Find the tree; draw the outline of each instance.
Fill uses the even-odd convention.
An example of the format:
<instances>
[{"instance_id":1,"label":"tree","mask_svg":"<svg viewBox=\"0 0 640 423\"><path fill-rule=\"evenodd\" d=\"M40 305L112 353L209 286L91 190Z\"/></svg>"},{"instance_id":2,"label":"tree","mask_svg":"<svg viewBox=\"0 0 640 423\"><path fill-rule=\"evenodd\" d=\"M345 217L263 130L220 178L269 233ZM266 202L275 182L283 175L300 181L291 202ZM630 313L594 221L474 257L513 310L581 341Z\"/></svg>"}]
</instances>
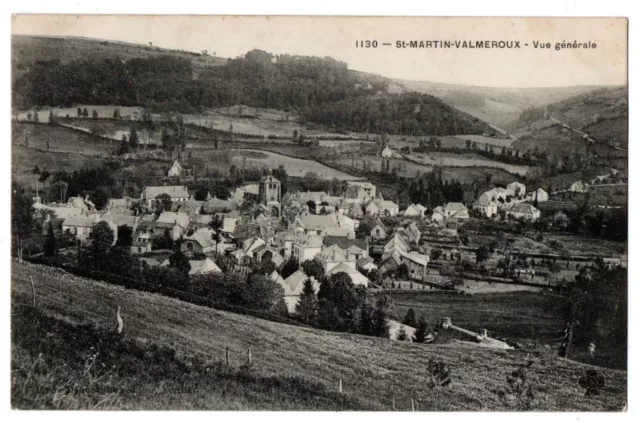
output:
<instances>
[{"instance_id":1,"label":"tree","mask_svg":"<svg viewBox=\"0 0 640 423\"><path fill-rule=\"evenodd\" d=\"M96 209L101 210L105 209L108 204L110 196L109 193L111 188L104 186L99 186L90 194L90 199L95 205Z\"/></svg>"},{"instance_id":2,"label":"tree","mask_svg":"<svg viewBox=\"0 0 640 423\"><path fill-rule=\"evenodd\" d=\"M298 133L297 129L294 129L293 131L293 135L292 139L295 141L296 141L298 137Z\"/></svg>"},{"instance_id":3,"label":"tree","mask_svg":"<svg viewBox=\"0 0 640 423\"><path fill-rule=\"evenodd\" d=\"M317 301L314 285L311 279L307 278L304 283L302 292L295 310L297 318L304 323L310 325L314 323L316 313Z\"/></svg>"},{"instance_id":4,"label":"tree","mask_svg":"<svg viewBox=\"0 0 640 423\"><path fill-rule=\"evenodd\" d=\"M81 108L79 106L77 109L77 117L80 118L83 116L83 113Z\"/></svg>"},{"instance_id":5,"label":"tree","mask_svg":"<svg viewBox=\"0 0 640 423\"><path fill-rule=\"evenodd\" d=\"M52 109L50 109L50 111L48 119L48 124L51 125L55 125L56 123L56 118L54 114Z\"/></svg>"},{"instance_id":6,"label":"tree","mask_svg":"<svg viewBox=\"0 0 640 423\"><path fill-rule=\"evenodd\" d=\"M420 317L417 323L416 330L414 333L413 342L419 343L423 343L425 342L428 330L428 325L424 317L425 316L420 316Z\"/></svg>"},{"instance_id":7,"label":"tree","mask_svg":"<svg viewBox=\"0 0 640 423\"><path fill-rule=\"evenodd\" d=\"M400 326L399 331L398 329L397 338L395 338L399 341L406 341L408 340L408 336L404 326Z\"/></svg>"},{"instance_id":8,"label":"tree","mask_svg":"<svg viewBox=\"0 0 640 423\"><path fill-rule=\"evenodd\" d=\"M118 226L118 234L116 244L117 246L126 247L131 247L133 240L133 230L130 226L126 225Z\"/></svg>"},{"instance_id":9,"label":"tree","mask_svg":"<svg viewBox=\"0 0 640 423\"><path fill-rule=\"evenodd\" d=\"M34 111L33 117L33 121L36 123L40 122L39 121L39 115L37 111Z\"/></svg>"},{"instance_id":10,"label":"tree","mask_svg":"<svg viewBox=\"0 0 640 423\"><path fill-rule=\"evenodd\" d=\"M301 266L304 272L307 276L314 277L316 281L321 281L324 276L324 268L322 262L316 258L312 260L307 260L303 262Z\"/></svg>"},{"instance_id":11,"label":"tree","mask_svg":"<svg viewBox=\"0 0 640 423\"><path fill-rule=\"evenodd\" d=\"M212 237L215 244L215 251L218 252L218 243L222 242L223 239L221 231L223 227L223 220L217 215L215 215L209 224L210 228L213 230Z\"/></svg>"},{"instance_id":12,"label":"tree","mask_svg":"<svg viewBox=\"0 0 640 423\"><path fill-rule=\"evenodd\" d=\"M92 112L92 117L93 119L97 119L98 117L98 112L94 109Z\"/></svg>"},{"instance_id":13,"label":"tree","mask_svg":"<svg viewBox=\"0 0 640 423\"><path fill-rule=\"evenodd\" d=\"M115 108L113 114L113 119L121 119L120 109L119 108Z\"/></svg>"},{"instance_id":14,"label":"tree","mask_svg":"<svg viewBox=\"0 0 640 423\"><path fill-rule=\"evenodd\" d=\"M85 107L82 112L83 119L84 118L88 118L89 114L87 109Z\"/></svg>"},{"instance_id":15,"label":"tree","mask_svg":"<svg viewBox=\"0 0 640 423\"><path fill-rule=\"evenodd\" d=\"M287 278L298 270L300 266L299 267L299 262L297 258L293 256L291 256L282 266L281 270L280 271L281 277L285 279Z\"/></svg>"},{"instance_id":16,"label":"tree","mask_svg":"<svg viewBox=\"0 0 640 423\"><path fill-rule=\"evenodd\" d=\"M129 147L133 150L134 150L138 149L139 145L139 138L135 127L132 126L130 131L129 140Z\"/></svg>"},{"instance_id":17,"label":"tree","mask_svg":"<svg viewBox=\"0 0 640 423\"><path fill-rule=\"evenodd\" d=\"M33 220L32 205L32 201L29 199L21 185L20 185L13 181L12 186L11 213L12 219L11 218L12 240L15 248L16 248L19 261L22 261L22 256L24 245L24 240L31 232Z\"/></svg>"},{"instance_id":18,"label":"tree","mask_svg":"<svg viewBox=\"0 0 640 423\"><path fill-rule=\"evenodd\" d=\"M255 273L248 278L243 297L246 307L253 309L267 311L274 311L282 301L284 296L284 290L280 285L263 275Z\"/></svg>"},{"instance_id":19,"label":"tree","mask_svg":"<svg viewBox=\"0 0 640 423\"><path fill-rule=\"evenodd\" d=\"M416 328L417 325L415 312L413 308L409 308L402 322L403 324L411 327Z\"/></svg>"},{"instance_id":20,"label":"tree","mask_svg":"<svg viewBox=\"0 0 640 423\"><path fill-rule=\"evenodd\" d=\"M91 232L88 237L90 244L89 248L81 250L78 256L78 262L81 267L88 268L95 268L96 270L111 271L114 264L109 262L108 253L114 241L115 235L106 221L100 221L94 225Z\"/></svg>"},{"instance_id":21,"label":"tree","mask_svg":"<svg viewBox=\"0 0 640 423\"><path fill-rule=\"evenodd\" d=\"M45 256L50 257L57 255L58 251L57 241L53 230L53 226L49 224L48 228L47 237L44 244L44 252Z\"/></svg>"},{"instance_id":22,"label":"tree","mask_svg":"<svg viewBox=\"0 0 640 423\"><path fill-rule=\"evenodd\" d=\"M186 255L179 250L169 256L169 266L178 270L184 275L188 275L191 269L191 265Z\"/></svg>"},{"instance_id":23,"label":"tree","mask_svg":"<svg viewBox=\"0 0 640 423\"><path fill-rule=\"evenodd\" d=\"M395 272L396 278L400 280L405 280L409 278L409 271L408 267L405 263L401 263L398 267Z\"/></svg>"},{"instance_id":24,"label":"tree","mask_svg":"<svg viewBox=\"0 0 640 423\"><path fill-rule=\"evenodd\" d=\"M171 209L172 202L171 198L168 194L164 193L160 194L155 197L155 210L156 214L160 214L164 211L170 211Z\"/></svg>"},{"instance_id":25,"label":"tree","mask_svg":"<svg viewBox=\"0 0 640 423\"><path fill-rule=\"evenodd\" d=\"M393 302L389 296L384 295L379 297L376 301L375 308L373 314L373 335L378 337L389 338L389 327L388 320L391 309L393 305Z\"/></svg>"},{"instance_id":26,"label":"tree","mask_svg":"<svg viewBox=\"0 0 640 423\"><path fill-rule=\"evenodd\" d=\"M483 262L489 258L489 250L485 245L481 245L476 251L476 263L480 263Z\"/></svg>"}]
</instances>

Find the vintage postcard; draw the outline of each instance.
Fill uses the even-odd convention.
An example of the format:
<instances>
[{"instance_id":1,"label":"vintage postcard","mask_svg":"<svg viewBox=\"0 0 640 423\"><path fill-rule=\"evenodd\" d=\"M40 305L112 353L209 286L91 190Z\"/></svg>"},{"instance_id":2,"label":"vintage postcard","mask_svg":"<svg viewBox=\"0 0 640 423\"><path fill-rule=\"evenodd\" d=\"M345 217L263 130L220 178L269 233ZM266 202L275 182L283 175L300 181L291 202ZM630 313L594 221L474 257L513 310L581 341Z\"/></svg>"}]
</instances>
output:
<instances>
[{"instance_id":1,"label":"vintage postcard","mask_svg":"<svg viewBox=\"0 0 640 423\"><path fill-rule=\"evenodd\" d=\"M514 411L625 411L627 407L628 121L627 18L512 18L118 15L16 15L12 17L11 56L11 238L11 406L15 409L95 410Z\"/></svg>"}]
</instances>

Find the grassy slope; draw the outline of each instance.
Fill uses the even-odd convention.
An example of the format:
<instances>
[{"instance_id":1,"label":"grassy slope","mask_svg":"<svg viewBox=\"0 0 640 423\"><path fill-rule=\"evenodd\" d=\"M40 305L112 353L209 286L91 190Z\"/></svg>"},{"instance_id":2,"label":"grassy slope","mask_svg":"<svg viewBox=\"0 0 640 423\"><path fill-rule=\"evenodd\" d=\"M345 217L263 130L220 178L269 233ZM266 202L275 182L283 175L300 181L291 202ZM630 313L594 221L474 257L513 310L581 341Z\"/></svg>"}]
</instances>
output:
<instances>
[{"instance_id":1,"label":"grassy slope","mask_svg":"<svg viewBox=\"0 0 640 423\"><path fill-rule=\"evenodd\" d=\"M197 73L208 66L217 66L226 64L227 59L213 56L204 56L155 47L136 44L113 41L106 42L98 39L69 37L45 37L12 35L12 74L14 80L20 77L31 64L38 60L59 60L63 63L67 63L73 60L88 60L113 59L117 58L125 60L132 58L149 57L168 54L189 59Z\"/></svg>"},{"instance_id":2,"label":"grassy slope","mask_svg":"<svg viewBox=\"0 0 640 423\"><path fill-rule=\"evenodd\" d=\"M578 379L586 370L587 366L554 357L543 357L536 354L485 350L470 346L425 346L345 334L339 334L284 325L239 315L203 308L156 295L126 290L98 282L65 277L51 269L13 263L13 293L15 302L28 302L30 294L29 276L33 277L37 287L39 306L50 316L73 323L93 322L102 327L113 327L113 311L119 305L123 310L126 337L173 347L180 356L195 356L205 360L221 361L226 347L230 350L232 364L236 366L244 362L247 348L251 347L254 354L254 373L259 376L302 377L325 386L330 392L342 378L345 392L369 409L391 409L391 398L395 396L397 408L406 409L410 408L410 398L418 399L421 409L475 410L507 408L499 398L499 391L505 389L506 374L531 359L530 380L536 391L535 408L549 410L621 410L626 404L626 372L598 369L607 379L607 384L600 396L588 398L577 384ZM424 369L430 357L440 358L452 367L453 382L436 397L426 385Z\"/></svg>"}]
</instances>

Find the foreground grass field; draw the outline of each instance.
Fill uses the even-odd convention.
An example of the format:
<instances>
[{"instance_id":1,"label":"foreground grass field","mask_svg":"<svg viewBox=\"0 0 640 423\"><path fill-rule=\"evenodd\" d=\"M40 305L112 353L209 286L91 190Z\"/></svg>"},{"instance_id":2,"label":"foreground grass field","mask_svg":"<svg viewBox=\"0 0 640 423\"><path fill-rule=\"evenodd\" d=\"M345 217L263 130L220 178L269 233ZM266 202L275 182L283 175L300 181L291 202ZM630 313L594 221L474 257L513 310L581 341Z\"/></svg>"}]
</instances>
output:
<instances>
[{"instance_id":1,"label":"foreground grass field","mask_svg":"<svg viewBox=\"0 0 640 423\"><path fill-rule=\"evenodd\" d=\"M327 393L334 392L342 378L344 393L354 401L354 408L391 410L395 398L396 409L409 410L411 398L419 402L421 410L494 410L517 409L523 407L503 399L508 397L507 375L523 365L528 365L529 381L535 393L533 402L526 407L544 410L622 410L626 403L626 372L597 368L606 378L606 385L598 397L587 397L577 383L589 366L547 355L520 352L492 351L461 344L427 346L347 334L339 334L275 323L192 305L158 295L143 293L71 276L57 270L13 262L12 289L14 305L31 302L30 276L34 279L37 295L37 308L51 319L61 320L74 325L92 323L103 329L111 329L115 324L114 313L117 306L121 307L125 324L123 335L124 339L175 349L179 360L195 360L211 363L222 361L229 347L231 366L238 367L246 362L247 349L251 348L253 355L252 377L285 379L300 378L323 387ZM451 367L452 383L435 391L428 387L426 369L429 358L441 359ZM245 408L277 409L290 407L281 401L265 404L246 395L237 401ZM123 398L119 407L134 408L138 404L132 398ZM340 409L339 405L327 405L318 399L319 408ZM14 340L27 336L18 332L19 326L14 326ZM155 404L159 404L164 395L157 393ZM46 350L27 352L34 356L41 352L46 356Z\"/></svg>"}]
</instances>

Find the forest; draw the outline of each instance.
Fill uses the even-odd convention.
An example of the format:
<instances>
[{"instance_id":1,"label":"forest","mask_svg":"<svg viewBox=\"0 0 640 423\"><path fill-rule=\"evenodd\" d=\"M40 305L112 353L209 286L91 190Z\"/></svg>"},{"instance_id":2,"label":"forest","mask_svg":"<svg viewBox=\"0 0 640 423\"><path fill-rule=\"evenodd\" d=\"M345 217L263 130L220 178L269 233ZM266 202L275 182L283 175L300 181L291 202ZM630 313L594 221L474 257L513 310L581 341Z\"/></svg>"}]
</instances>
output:
<instances>
[{"instance_id":1,"label":"forest","mask_svg":"<svg viewBox=\"0 0 640 423\"><path fill-rule=\"evenodd\" d=\"M78 104L140 106L156 112L202 113L207 109L238 104L289 111L299 115L304 120L325 125L335 130L415 135L483 134L491 131L490 127L477 119L456 110L431 95L412 93L391 94L387 92L388 81L383 78L363 75L349 70L346 63L327 58L283 55L277 56L254 49L238 59L229 59L226 65L208 67L195 77L191 62L187 59L168 55L124 60L113 59L74 61L64 64L57 60L47 61L35 61L13 85L13 106L20 109L62 106L69 107Z\"/></svg>"}]
</instances>

